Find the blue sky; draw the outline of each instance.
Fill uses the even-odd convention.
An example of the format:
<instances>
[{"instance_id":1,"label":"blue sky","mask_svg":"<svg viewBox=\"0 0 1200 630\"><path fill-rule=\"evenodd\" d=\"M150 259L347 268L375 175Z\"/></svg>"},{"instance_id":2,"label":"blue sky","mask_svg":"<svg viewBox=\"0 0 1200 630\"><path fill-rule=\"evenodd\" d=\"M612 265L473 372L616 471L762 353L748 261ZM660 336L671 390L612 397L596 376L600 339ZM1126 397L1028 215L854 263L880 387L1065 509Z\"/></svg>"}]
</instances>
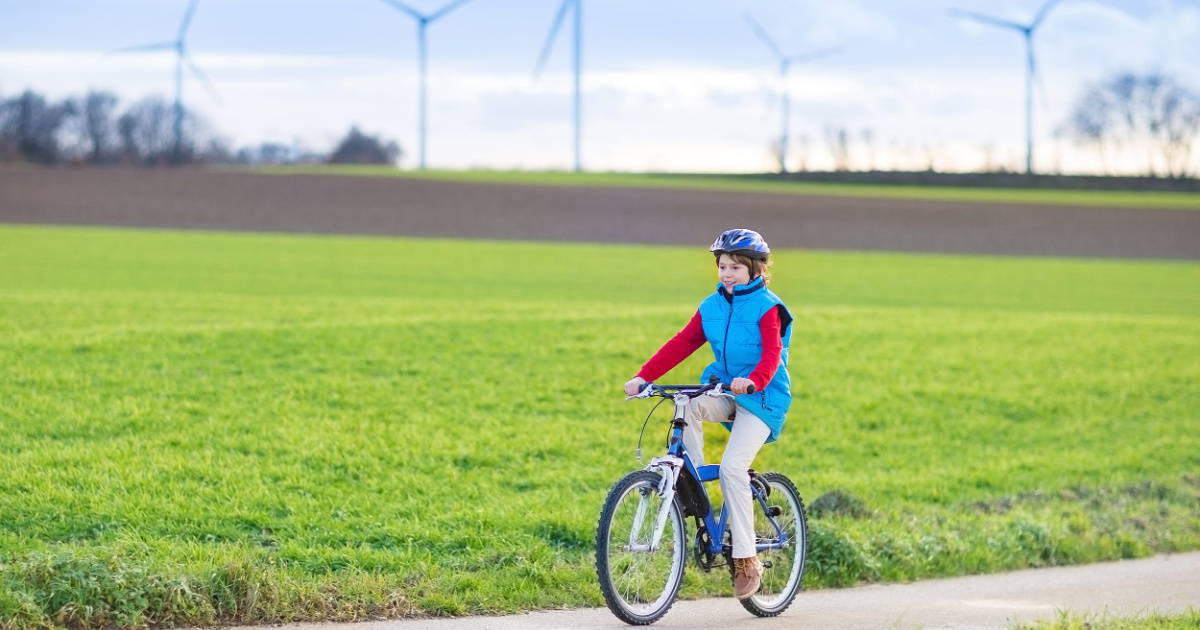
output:
<instances>
[{"instance_id":1,"label":"blue sky","mask_svg":"<svg viewBox=\"0 0 1200 630\"><path fill-rule=\"evenodd\" d=\"M1018 168L1023 158L1023 49L1019 34L948 17L950 5L1026 22L1041 5L1041 0L954 1L809 0L584 0L584 164L588 169L750 171L771 168L770 144L780 131L776 64L742 19L747 11L763 23L786 53L840 45L839 53L792 70L793 166L831 167L826 137L830 129L847 129L854 140L852 159L855 167L970 169L989 164ZM236 144L271 140L325 150L351 123L400 141L412 166L416 152L416 43L414 21L377 0L201 0L187 40L195 59L218 86L219 102L191 81L185 86L185 102ZM429 164L436 167L567 168L571 160L569 31L562 32L542 78L532 79L533 66L559 2L555 0L475 0L430 27ZM111 48L172 39L186 0L0 0L0 96L30 87L58 97L98 88L113 90L127 102L150 93L169 94L173 86L170 54L105 55ZM1100 168L1096 151L1053 136L1083 86L1118 70L1165 70L1200 90L1200 0L1062 0L1036 35L1044 89L1036 109L1039 169L1089 172ZM413 0L409 3L428 13L445 3Z\"/></svg>"}]
</instances>

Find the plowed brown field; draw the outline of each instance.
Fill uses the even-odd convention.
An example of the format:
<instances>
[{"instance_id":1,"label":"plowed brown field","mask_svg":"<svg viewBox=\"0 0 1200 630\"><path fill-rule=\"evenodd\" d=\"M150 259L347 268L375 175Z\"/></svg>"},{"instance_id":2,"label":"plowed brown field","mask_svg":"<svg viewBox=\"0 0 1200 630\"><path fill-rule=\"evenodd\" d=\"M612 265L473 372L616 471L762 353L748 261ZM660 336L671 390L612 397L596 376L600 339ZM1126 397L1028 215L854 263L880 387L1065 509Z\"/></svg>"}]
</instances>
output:
<instances>
[{"instance_id":1,"label":"plowed brown field","mask_svg":"<svg viewBox=\"0 0 1200 630\"><path fill-rule=\"evenodd\" d=\"M677 244L707 243L720 229L744 225L764 232L775 247L1105 257L1200 259L1200 212L1187 211L928 201L605 187L546 187L328 175L277 175L201 170L53 169L0 167L0 222L504 239Z\"/></svg>"}]
</instances>

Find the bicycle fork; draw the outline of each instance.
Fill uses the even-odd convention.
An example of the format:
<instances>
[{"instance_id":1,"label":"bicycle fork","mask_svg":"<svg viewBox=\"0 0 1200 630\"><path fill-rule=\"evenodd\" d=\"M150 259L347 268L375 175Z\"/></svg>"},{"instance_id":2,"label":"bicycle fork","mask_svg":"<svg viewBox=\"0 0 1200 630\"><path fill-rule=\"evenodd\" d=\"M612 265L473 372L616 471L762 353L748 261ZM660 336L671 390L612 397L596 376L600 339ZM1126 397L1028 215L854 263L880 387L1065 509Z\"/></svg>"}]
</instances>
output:
<instances>
[{"instance_id":1,"label":"bicycle fork","mask_svg":"<svg viewBox=\"0 0 1200 630\"><path fill-rule=\"evenodd\" d=\"M676 491L676 483L683 468L684 462L682 458L673 454L673 448L666 455L652 459L646 469L659 473L660 479L656 494L662 500L655 515L654 528L649 541L644 544L638 542L638 536L649 510L650 493L643 493L638 505L631 528L629 550L650 552L658 550L674 498ZM687 395L678 393L673 396L674 407L673 429L669 447L674 447L682 437L682 432L685 425L685 410L690 399Z\"/></svg>"},{"instance_id":2,"label":"bicycle fork","mask_svg":"<svg viewBox=\"0 0 1200 630\"><path fill-rule=\"evenodd\" d=\"M658 550L665 527L674 499L676 483L683 465L683 460L677 456L667 455L652 460L646 469L660 473L659 485L655 492L644 492L639 501L631 528L629 550L650 552ZM654 517L654 527L649 540L645 544L637 541L650 509L649 504L653 495L660 497L661 502Z\"/></svg>"}]
</instances>

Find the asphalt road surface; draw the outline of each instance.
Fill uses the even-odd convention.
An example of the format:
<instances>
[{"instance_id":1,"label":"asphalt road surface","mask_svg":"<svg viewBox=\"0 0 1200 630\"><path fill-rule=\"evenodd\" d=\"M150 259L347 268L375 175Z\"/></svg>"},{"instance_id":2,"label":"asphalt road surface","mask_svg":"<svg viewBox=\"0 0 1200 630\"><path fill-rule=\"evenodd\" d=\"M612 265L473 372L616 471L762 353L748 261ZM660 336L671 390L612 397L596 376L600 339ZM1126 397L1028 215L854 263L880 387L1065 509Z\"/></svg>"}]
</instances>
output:
<instances>
[{"instance_id":1,"label":"asphalt road surface","mask_svg":"<svg viewBox=\"0 0 1200 630\"><path fill-rule=\"evenodd\" d=\"M1013 628L1018 623L1057 618L1060 610L1081 614L1129 617L1154 613L1180 613L1192 608L1200 609L1200 551L1136 560L1019 571L1009 573L801 593L787 612L773 619L756 619L731 598L678 602L653 628L695 628L812 629L816 630L940 628L967 629ZM616 619L606 608L540 612L512 616L384 621L349 624L291 624L281 627L287 630L607 630L631 627Z\"/></svg>"},{"instance_id":2,"label":"asphalt road surface","mask_svg":"<svg viewBox=\"0 0 1200 630\"><path fill-rule=\"evenodd\" d=\"M0 222L469 238L695 245L709 243L715 233L733 226L752 226L767 235L773 246L789 248L1137 258L1200 259L1200 211L902 200L751 193L592 187L548 187L325 175L273 175L188 169L14 168L0 168Z\"/></svg>"}]
</instances>

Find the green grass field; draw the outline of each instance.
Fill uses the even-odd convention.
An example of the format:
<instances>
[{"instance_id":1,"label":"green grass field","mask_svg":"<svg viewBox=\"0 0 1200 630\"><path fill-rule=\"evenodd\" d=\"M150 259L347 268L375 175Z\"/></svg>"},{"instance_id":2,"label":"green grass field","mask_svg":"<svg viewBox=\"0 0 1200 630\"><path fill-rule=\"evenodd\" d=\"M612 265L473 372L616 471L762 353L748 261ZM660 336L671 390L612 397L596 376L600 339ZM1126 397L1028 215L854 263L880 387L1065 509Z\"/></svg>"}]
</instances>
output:
<instances>
[{"instance_id":1,"label":"green grass field","mask_svg":"<svg viewBox=\"0 0 1200 630\"><path fill-rule=\"evenodd\" d=\"M0 236L0 626L97 628L480 613L601 604L590 558L595 519L608 485L639 464L632 455L647 404L623 402L618 389L660 343L681 326L716 280L704 249L2 226ZM1131 557L1200 546L1200 264L785 251L778 253L773 286L796 313L791 363L796 401L780 442L764 448L757 467L788 473L813 507L809 588ZM727 594L727 577L689 569L684 595ZM702 351L671 374L670 381L692 381L704 362ZM712 427L708 457L718 458L724 436ZM650 452L666 425L648 429Z\"/></svg>"},{"instance_id":2,"label":"green grass field","mask_svg":"<svg viewBox=\"0 0 1200 630\"><path fill-rule=\"evenodd\" d=\"M297 174L345 175L367 177L399 177L457 182L546 186L648 188L847 197L1016 204L1037 204L1155 209L1200 210L1200 193L1141 191L1066 190L899 185L849 184L774 180L767 178L696 175L692 176L631 173L586 173L518 171L403 171L387 166L340 165L261 167L253 172L285 175Z\"/></svg>"}]
</instances>

